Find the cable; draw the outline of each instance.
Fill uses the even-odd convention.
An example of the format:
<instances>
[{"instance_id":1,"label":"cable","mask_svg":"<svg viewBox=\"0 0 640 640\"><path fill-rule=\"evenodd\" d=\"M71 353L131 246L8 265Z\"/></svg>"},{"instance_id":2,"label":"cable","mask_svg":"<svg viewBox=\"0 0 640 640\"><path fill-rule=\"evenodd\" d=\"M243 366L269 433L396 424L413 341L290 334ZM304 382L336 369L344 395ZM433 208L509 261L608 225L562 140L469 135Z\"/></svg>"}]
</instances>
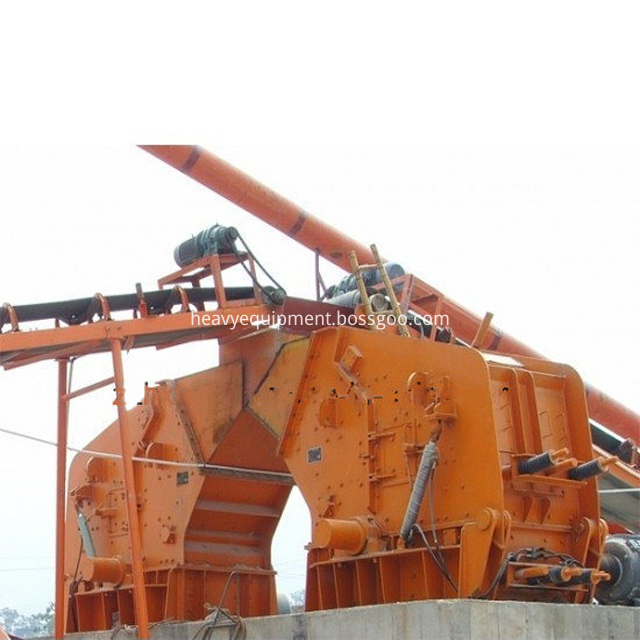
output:
<instances>
[{"instance_id":1,"label":"cable","mask_svg":"<svg viewBox=\"0 0 640 640\"><path fill-rule=\"evenodd\" d=\"M437 555L432 550L422 530L419 526L417 528L426 546L441 572L457 593L458 589L446 565L439 542L435 526L435 512L434 505L435 501L433 488L434 484L433 480L436 462L435 461L430 470L426 480L428 485L427 489L429 496L428 496L431 531L436 547ZM410 531L418 524L415 522Z\"/></svg>"},{"instance_id":2,"label":"cable","mask_svg":"<svg viewBox=\"0 0 640 640\"><path fill-rule=\"evenodd\" d=\"M439 558L435 554L428 541L422 529L417 522L415 523L412 528L417 530L420 535L427 550L430 554L436 565L445 578L449 583L457 594L458 588L451 577L447 569L440 562Z\"/></svg>"},{"instance_id":3,"label":"cable","mask_svg":"<svg viewBox=\"0 0 640 640\"><path fill-rule=\"evenodd\" d=\"M513 553L508 553L505 557L496 574L496 575L489 586L486 591L479 595L474 597L478 599L486 599L490 595L501 580L505 573L509 563L517 556Z\"/></svg>"},{"instance_id":4,"label":"cable","mask_svg":"<svg viewBox=\"0 0 640 640\"><path fill-rule=\"evenodd\" d=\"M233 633L230 634L230 640L243 640L246 636L246 625L241 616L232 614L226 609L222 609L222 607L231 583L232 577L239 575L241 572L234 570L229 573L218 604L206 618L204 624L200 626L191 640L198 640L201 635L201 640L210 640L216 627L225 626L230 626L217 624L221 614L227 618L234 627Z\"/></svg>"},{"instance_id":5,"label":"cable","mask_svg":"<svg viewBox=\"0 0 640 640\"><path fill-rule=\"evenodd\" d=\"M229 636L230 640L245 640L246 636L246 624L242 617L232 614L227 609L217 609L207 617L214 616L210 619L205 619L205 622L201 625L193 636L192 640L210 640L213 636L215 628L230 627L233 625L233 631L230 631ZM223 616L229 621L226 622L219 617Z\"/></svg>"},{"instance_id":6,"label":"cable","mask_svg":"<svg viewBox=\"0 0 640 640\"><path fill-rule=\"evenodd\" d=\"M114 627L110 636L111 640L114 640L120 633L122 631L136 638L138 638L138 629L137 625L121 624ZM174 622L172 618L164 620L155 622L149 624L148 628L150 630L155 627L165 626L168 622L170 624Z\"/></svg>"},{"instance_id":7,"label":"cable","mask_svg":"<svg viewBox=\"0 0 640 640\"><path fill-rule=\"evenodd\" d=\"M242 267L249 276L253 283L258 287L262 294L266 296L270 300L276 304L277 302L272 295L272 293L263 286L257 279L244 263L243 261L239 261ZM239 254L236 250L236 254L239 258Z\"/></svg>"},{"instance_id":8,"label":"cable","mask_svg":"<svg viewBox=\"0 0 640 640\"><path fill-rule=\"evenodd\" d=\"M26 556L24 555L4 556L0 556L0 560L9 560L29 558L46 558L52 560L51 554L44 554L40 555L30 555Z\"/></svg>"},{"instance_id":9,"label":"cable","mask_svg":"<svg viewBox=\"0 0 640 640\"><path fill-rule=\"evenodd\" d=\"M429 494L428 496L431 525L431 529L436 547L442 566L448 577L449 581L453 584L453 581L449 572L448 572L440 546L435 527L435 510L434 505L435 501L434 494L434 482L433 478L435 473L435 464L428 479L428 490Z\"/></svg>"},{"instance_id":10,"label":"cable","mask_svg":"<svg viewBox=\"0 0 640 640\"><path fill-rule=\"evenodd\" d=\"M20 567L16 568L0 568L0 572L4 572L25 571L36 571L53 570L55 567Z\"/></svg>"},{"instance_id":11,"label":"cable","mask_svg":"<svg viewBox=\"0 0 640 640\"><path fill-rule=\"evenodd\" d=\"M248 475L271 476L275 478L281 478L290 474L261 470L254 470L231 466L221 465L163 460L154 458L149 458L137 456L133 456L132 461L137 462L184 468L192 468L202 470L209 470L243 474ZM90 449L67 446L67 450L77 453L81 453L104 458L122 460L121 454L103 452ZM57 442L3 428L0 428L0 432L51 446L57 447Z\"/></svg>"},{"instance_id":12,"label":"cable","mask_svg":"<svg viewBox=\"0 0 640 640\"><path fill-rule=\"evenodd\" d=\"M258 259L255 254L251 251L248 245L240 233L238 231L238 238L246 250L246 251L253 259L256 264L260 267L263 272L271 281L276 287L284 291L284 287L278 283L278 282L266 269Z\"/></svg>"},{"instance_id":13,"label":"cable","mask_svg":"<svg viewBox=\"0 0 640 640\"><path fill-rule=\"evenodd\" d=\"M631 488L608 489L599 490L598 493L603 494L629 493L636 492L640 492L640 488L629 487Z\"/></svg>"},{"instance_id":14,"label":"cable","mask_svg":"<svg viewBox=\"0 0 640 640\"><path fill-rule=\"evenodd\" d=\"M562 565L584 567L583 563L582 563L569 554L557 553L549 550L543 547L538 547L534 548L530 548L522 549L516 552L517 556L523 555L530 559L536 560L541 558L546 559L556 558L560 560Z\"/></svg>"},{"instance_id":15,"label":"cable","mask_svg":"<svg viewBox=\"0 0 640 640\"><path fill-rule=\"evenodd\" d=\"M73 605L73 599L77 592L79 585L77 578L85 541L80 536L80 542L79 551L75 567L73 578L70 584L68 598L68 607L71 612L74 624L74 629L79 632L79 626L75 607Z\"/></svg>"},{"instance_id":16,"label":"cable","mask_svg":"<svg viewBox=\"0 0 640 640\"><path fill-rule=\"evenodd\" d=\"M474 597L478 599L486 599L492 592L502 579L507 569L510 562L519 560L522 555L531 560L557 558L561 560L561 564L566 565L583 567L583 564L568 554L556 553L542 547L535 548L527 547L507 554L501 564L499 569L491 583L485 592Z\"/></svg>"},{"instance_id":17,"label":"cable","mask_svg":"<svg viewBox=\"0 0 640 640\"><path fill-rule=\"evenodd\" d=\"M508 567L509 563L516 559L523 554L534 559L536 558L535 553L537 549L529 548L522 548L514 552L507 553L491 583L485 592L474 597L478 599L486 599L492 592L502 579Z\"/></svg>"},{"instance_id":18,"label":"cable","mask_svg":"<svg viewBox=\"0 0 640 640\"><path fill-rule=\"evenodd\" d=\"M232 249L242 267L249 276L252 281L269 300L277 305L282 302L274 296L275 291L271 291L262 285L244 262L240 253L233 245ZM266 269L251 250L242 236L238 232L238 238L244 247L246 254L248 254L275 286L277 291L278 290L285 292L285 290Z\"/></svg>"}]
</instances>

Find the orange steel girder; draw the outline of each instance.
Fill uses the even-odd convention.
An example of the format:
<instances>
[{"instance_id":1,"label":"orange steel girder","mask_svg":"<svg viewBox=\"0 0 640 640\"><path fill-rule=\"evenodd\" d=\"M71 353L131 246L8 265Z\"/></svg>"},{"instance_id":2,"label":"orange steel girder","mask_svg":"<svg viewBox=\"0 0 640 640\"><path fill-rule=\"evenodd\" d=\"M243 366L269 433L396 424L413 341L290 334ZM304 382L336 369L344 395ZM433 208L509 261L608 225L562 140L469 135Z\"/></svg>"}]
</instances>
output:
<instances>
[{"instance_id":1,"label":"orange steel girder","mask_svg":"<svg viewBox=\"0 0 640 640\"><path fill-rule=\"evenodd\" d=\"M134 593L135 613L139 637L145 639L149 638L149 622L143 564L143 554L138 513L136 484L132 459L131 442L125 398L125 389L122 359L122 345L120 339L110 339L115 382L115 389L120 441L120 452L122 459L123 474L128 526L128 534L131 556L134 585Z\"/></svg>"},{"instance_id":2,"label":"orange steel girder","mask_svg":"<svg viewBox=\"0 0 640 640\"><path fill-rule=\"evenodd\" d=\"M68 403L67 394L68 390L67 373L68 360L62 358L58 363L58 400L57 433L57 460L56 483L56 549L55 572L55 612L54 631L56 640L62 640L64 635L65 623L64 613L66 608L65 603L65 554L64 550L65 540L66 473L68 414Z\"/></svg>"},{"instance_id":3,"label":"orange steel girder","mask_svg":"<svg viewBox=\"0 0 640 640\"><path fill-rule=\"evenodd\" d=\"M267 304L252 305L209 311L188 312L121 320L100 321L88 324L26 332L19 331L0 334L0 365L8 369L38 361L112 350L110 340L115 339L122 340L126 350L149 346L160 346L180 338L187 340L214 339L235 335L255 329L251 324L242 320L268 318L272 310Z\"/></svg>"}]
</instances>

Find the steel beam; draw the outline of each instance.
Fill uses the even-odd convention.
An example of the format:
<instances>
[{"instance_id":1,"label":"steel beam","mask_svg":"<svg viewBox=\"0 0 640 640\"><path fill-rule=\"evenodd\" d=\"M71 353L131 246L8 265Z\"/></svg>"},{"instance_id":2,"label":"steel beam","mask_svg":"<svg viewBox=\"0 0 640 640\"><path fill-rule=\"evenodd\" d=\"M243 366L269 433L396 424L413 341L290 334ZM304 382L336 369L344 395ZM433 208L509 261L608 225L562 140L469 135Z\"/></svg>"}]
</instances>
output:
<instances>
[{"instance_id":1,"label":"steel beam","mask_svg":"<svg viewBox=\"0 0 640 640\"><path fill-rule=\"evenodd\" d=\"M149 639L149 624L142 552L141 535L138 514L137 497L131 447L131 437L129 432L128 417L125 400L125 391L122 358L122 345L120 339L110 339L115 382L116 398L115 403L117 407L119 432L120 436L124 487L127 510L128 531L134 587L134 600L136 620L138 628L138 638Z\"/></svg>"}]
</instances>

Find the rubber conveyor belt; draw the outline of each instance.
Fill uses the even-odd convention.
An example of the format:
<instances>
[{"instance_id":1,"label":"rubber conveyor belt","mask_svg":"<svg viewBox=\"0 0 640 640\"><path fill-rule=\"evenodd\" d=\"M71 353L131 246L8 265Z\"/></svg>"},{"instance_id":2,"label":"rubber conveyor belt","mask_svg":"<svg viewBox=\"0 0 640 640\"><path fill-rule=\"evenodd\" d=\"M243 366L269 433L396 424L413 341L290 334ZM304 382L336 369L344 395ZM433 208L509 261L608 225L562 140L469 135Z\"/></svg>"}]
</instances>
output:
<instances>
[{"instance_id":1,"label":"rubber conveyor belt","mask_svg":"<svg viewBox=\"0 0 640 640\"><path fill-rule=\"evenodd\" d=\"M68 325L80 325L101 312L101 304L98 296L70 300L13 306L18 323L48 320L57 320ZM147 305L149 315L159 315L167 312L174 306L181 303L180 292L176 288L144 292L142 295ZM138 293L105 295L110 312L133 311L139 309L141 298ZM195 287L183 289L190 303L196 305L216 301L216 293L214 288L205 288ZM230 301L250 299L254 297L253 287L230 287L225 289L226 298ZM4 307L0 310L0 332L3 326L11 321L8 308Z\"/></svg>"}]
</instances>

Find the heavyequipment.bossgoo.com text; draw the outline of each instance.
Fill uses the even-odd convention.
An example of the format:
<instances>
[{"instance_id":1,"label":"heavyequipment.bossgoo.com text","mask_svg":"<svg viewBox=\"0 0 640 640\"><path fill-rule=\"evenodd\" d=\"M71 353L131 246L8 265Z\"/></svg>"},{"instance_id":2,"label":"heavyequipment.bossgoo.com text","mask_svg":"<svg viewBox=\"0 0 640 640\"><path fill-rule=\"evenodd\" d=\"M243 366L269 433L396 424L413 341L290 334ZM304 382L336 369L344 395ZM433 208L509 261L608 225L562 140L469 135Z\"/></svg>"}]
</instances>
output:
<instances>
[{"instance_id":1,"label":"heavyequipment.bossgoo.com text","mask_svg":"<svg viewBox=\"0 0 640 640\"><path fill-rule=\"evenodd\" d=\"M314 329L322 327L344 326L351 327L374 327L381 330L389 326L405 326L417 323L430 325L440 328L449 327L449 318L447 314L423 315L414 314L411 319L406 315L402 313L397 317L393 314L373 314L369 316L357 314L345 314L338 310L334 313L316 314L237 314L230 311L225 311L206 313L191 311L191 326L214 327L219 326L232 328L253 326L257 328L272 326L295 327L299 328L308 327Z\"/></svg>"}]
</instances>

